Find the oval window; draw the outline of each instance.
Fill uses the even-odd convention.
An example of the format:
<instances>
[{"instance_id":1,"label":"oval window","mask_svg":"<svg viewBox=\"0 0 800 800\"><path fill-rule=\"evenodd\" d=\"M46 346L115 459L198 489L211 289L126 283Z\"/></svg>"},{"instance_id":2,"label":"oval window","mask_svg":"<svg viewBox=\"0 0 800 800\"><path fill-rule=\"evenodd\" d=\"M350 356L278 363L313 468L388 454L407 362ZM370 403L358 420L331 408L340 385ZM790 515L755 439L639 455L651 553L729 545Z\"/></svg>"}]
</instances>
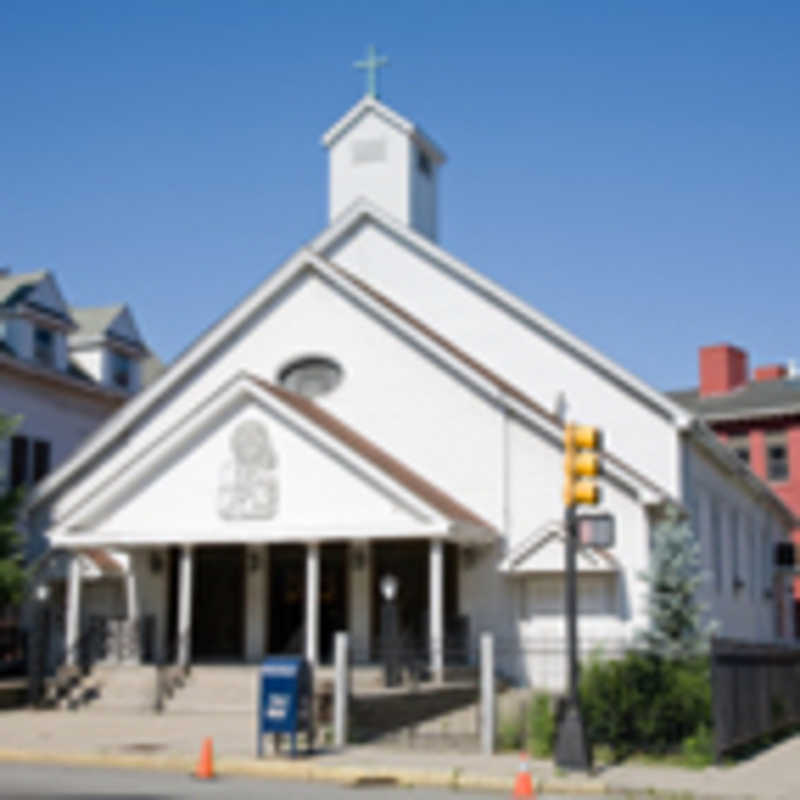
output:
<instances>
[{"instance_id":1,"label":"oval window","mask_svg":"<svg viewBox=\"0 0 800 800\"><path fill-rule=\"evenodd\" d=\"M316 397L330 393L340 383L343 373L342 369L338 363L329 358L317 356L309 356L292 361L281 369L278 374L278 382L286 389L306 397Z\"/></svg>"}]
</instances>

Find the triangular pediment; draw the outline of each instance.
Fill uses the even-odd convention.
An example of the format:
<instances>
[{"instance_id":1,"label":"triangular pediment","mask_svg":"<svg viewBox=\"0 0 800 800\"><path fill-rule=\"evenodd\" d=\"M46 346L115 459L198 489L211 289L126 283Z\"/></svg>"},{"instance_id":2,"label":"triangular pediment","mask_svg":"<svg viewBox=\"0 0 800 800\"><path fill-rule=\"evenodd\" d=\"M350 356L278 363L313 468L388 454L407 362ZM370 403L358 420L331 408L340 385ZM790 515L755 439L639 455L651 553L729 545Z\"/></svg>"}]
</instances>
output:
<instances>
[{"instance_id":1,"label":"triangular pediment","mask_svg":"<svg viewBox=\"0 0 800 800\"><path fill-rule=\"evenodd\" d=\"M522 575L544 573L561 573L565 571L565 554L566 540L561 523L553 521L540 527L536 532L513 548L501 565L501 571L513 575ZM577 549L577 568L579 573L616 573L619 569L619 563L607 549L582 546Z\"/></svg>"},{"instance_id":2,"label":"triangular pediment","mask_svg":"<svg viewBox=\"0 0 800 800\"><path fill-rule=\"evenodd\" d=\"M131 545L161 541L223 542L320 540L340 538L446 534L453 522L438 506L447 511L440 496L408 479L394 462L365 457L358 446L350 446L322 417L315 421L248 376L239 375L153 449L134 456L108 486L71 513L55 532L53 545Z\"/></svg>"}]
</instances>

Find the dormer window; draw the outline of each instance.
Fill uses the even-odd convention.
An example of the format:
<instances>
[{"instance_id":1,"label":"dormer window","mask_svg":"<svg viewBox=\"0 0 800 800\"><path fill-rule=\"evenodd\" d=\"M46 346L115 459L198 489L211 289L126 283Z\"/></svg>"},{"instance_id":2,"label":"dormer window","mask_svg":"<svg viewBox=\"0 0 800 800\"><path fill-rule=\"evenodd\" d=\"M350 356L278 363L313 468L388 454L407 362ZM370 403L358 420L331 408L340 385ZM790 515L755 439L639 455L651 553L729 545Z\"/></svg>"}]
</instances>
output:
<instances>
[{"instance_id":1,"label":"dormer window","mask_svg":"<svg viewBox=\"0 0 800 800\"><path fill-rule=\"evenodd\" d=\"M111 380L114 385L123 389L129 389L131 384L131 362L128 357L118 352L112 350L111 355Z\"/></svg>"},{"instance_id":2,"label":"dormer window","mask_svg":"<svg viewBox=\"0 0 800 800\"><path fill-rule=\"evenodd\" d=\"M34 331L34 360L44 366L52 367L55 362L55 338L53 332L46 328L36 327Z\"/></svg>"}]
</instances>

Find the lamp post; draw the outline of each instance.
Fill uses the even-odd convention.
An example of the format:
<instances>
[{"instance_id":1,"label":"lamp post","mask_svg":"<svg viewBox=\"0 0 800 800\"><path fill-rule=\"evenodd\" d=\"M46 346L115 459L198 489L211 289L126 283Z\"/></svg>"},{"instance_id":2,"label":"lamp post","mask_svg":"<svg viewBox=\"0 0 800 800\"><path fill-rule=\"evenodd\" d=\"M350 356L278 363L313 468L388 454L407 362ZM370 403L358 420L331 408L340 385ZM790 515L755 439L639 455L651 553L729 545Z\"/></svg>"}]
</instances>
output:
<instances>
[{"instance_id":1,"label":"lamp post","mask_svg":"<svg viewBox=\"0 0 800 800\"><path fill-rule=\"evenodd\" d=\"M399 637L396 601L399 588L399 581L393 574L387 574L381 577L379 586L383 601L381 613L382 646L384 666L384 682L386 687L398 685L400 681L399 668Z\"/></svg>"},{"instance_id":2,"label":"lamp post","mask_svg":"<svg viewBox=\"0 0 800 800\"><path fill-rule=\"evenodd\" d=\"M41 703L43 696L44 680L47 664L47 658L49 650L49 606L50 588L47 584L43 583L37 586L34 593L35 600L28 641L28 691L29 701L32 706L36 706Z\"/></svg>"}]
</instances>

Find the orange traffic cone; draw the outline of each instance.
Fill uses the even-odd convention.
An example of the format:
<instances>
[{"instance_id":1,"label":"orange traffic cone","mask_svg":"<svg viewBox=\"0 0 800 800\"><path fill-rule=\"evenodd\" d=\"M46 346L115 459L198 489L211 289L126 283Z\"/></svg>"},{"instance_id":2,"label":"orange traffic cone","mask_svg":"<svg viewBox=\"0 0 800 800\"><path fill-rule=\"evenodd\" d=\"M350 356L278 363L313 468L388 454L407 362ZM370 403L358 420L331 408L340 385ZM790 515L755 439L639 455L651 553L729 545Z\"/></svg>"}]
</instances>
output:
<instances>
[{"instance_id":1,"label":"orange traffic cone","mask_svg":"<svg viewBox=\"0 0 800 800\"><path fill-rule=\"evenodd\" d=\"M200 755L195 772L195 777L199 779L210 779L214 777L213 764L213 745L211 737L207 737L203 742Z\"/></svg>"},{"instance_id":2,"label":"orange traffic cone","mask_svg":"<svg viewBox=\"0 0 800 800\"><path fill-rule=\"evenodd\" d=\"M536 798L529 766L527 753L522 752L521 755L521 761L517 775L515 780L513 798Z\"/></svg>"}]
</instances>

